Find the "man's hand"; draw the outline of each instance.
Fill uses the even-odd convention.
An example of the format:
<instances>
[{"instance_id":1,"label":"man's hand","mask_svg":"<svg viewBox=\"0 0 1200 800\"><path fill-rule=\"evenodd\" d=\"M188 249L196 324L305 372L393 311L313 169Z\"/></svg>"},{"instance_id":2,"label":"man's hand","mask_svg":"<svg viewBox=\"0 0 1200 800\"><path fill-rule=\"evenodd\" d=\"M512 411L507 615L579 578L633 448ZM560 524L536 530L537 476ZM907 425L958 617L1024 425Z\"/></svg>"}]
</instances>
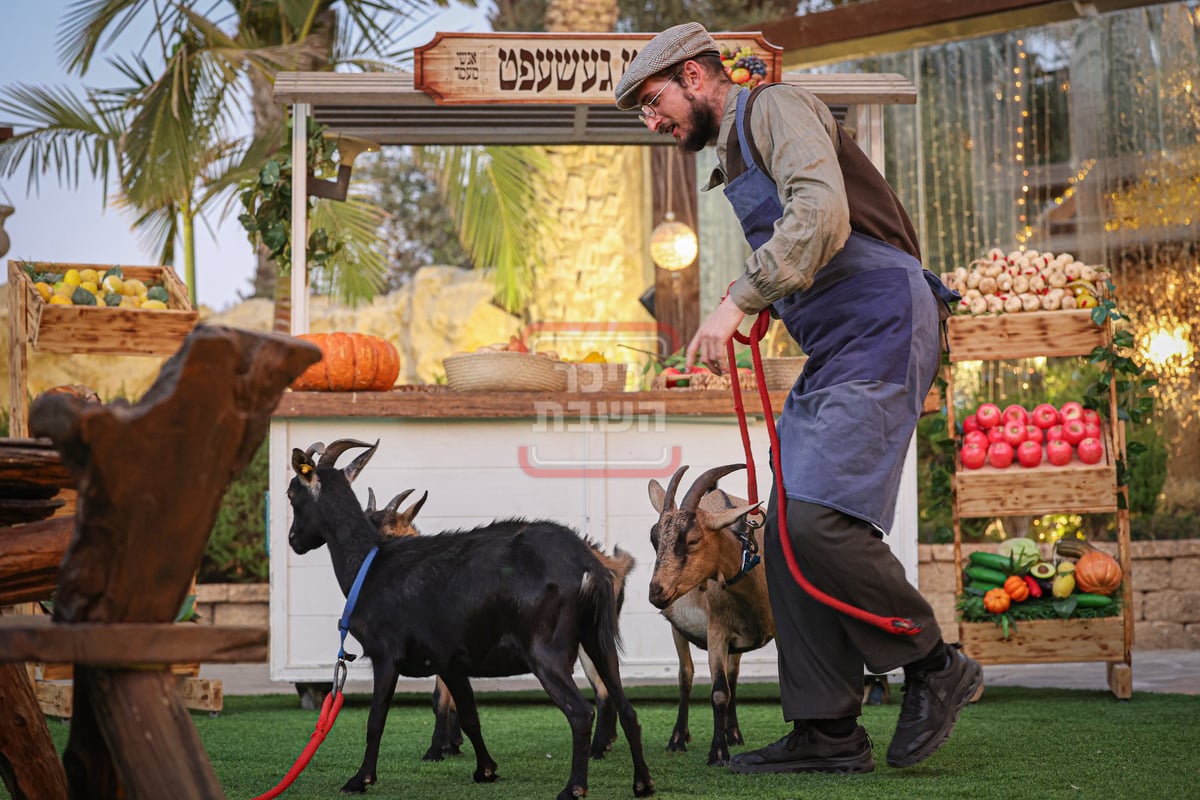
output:
<instances>
[{"instance_id":1,"label":"man's hand","mask_svg":"<svg viewBox=\"0 0 1200 800\"><path fill-rule=\"evenodd\" d=\"M716 310L703 321L686 350L686 368L690 369L697 360L697 356L709 366L715 374L724 374L726 370L725 360L727 352L727 344L742 321L745 315L729 297L725 297Z\"/></svg>"}]
</instances>

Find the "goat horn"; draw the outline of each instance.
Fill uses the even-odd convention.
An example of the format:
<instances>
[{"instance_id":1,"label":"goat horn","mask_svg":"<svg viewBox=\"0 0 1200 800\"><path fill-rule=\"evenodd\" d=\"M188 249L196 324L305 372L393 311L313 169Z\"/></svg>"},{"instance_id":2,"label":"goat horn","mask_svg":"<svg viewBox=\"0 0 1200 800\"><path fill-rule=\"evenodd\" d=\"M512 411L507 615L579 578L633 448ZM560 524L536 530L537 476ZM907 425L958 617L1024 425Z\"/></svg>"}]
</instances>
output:
<instances>
[{"instance_id":1,"label":"goat horn","mask_svg":"<svg viewBox=\"0 0 1200 800\"><path fill-rule=\"evenodd\" d=\"M357 476L369 461L375 452L379 443L378 438L375 443L353 460L343 471L348 483L353 483Z\"/></svg>"},{"instance_id":2,"label":"goat horn","mask_svg":"<svg viewBox=\"0 0 1200 800\"><path fill-rule=\"evenodd\" d=\"M335 441L322 450L320 459L317 464L318 468L333 468L338 458L347 450L356 447L373 447L370 443L360 441L351 439L340 439Z\"/></svg>"},{"instance_id":3,"label":"goat horn","mask_svg":"<svg viewBox=\"0 0 1200 800\"><path fill-rule=\"evenodd\" d=\"M376 498L372 488L368 487L368 501L363 513L370 514L376 511Z\"/></svg>"},{"instance_id":4,"label":"goat horn","mask_svg":"<svg viewBox=\"0 0 1200 800\"><path fill-rule=\"evenodd\" d=\"M402 502L415 490L413 489L409 489L402 492L392 499L384 510L387 512L394 513Z\"/></svg>"},{"instance_id":5,"label":"goat horn","mask_svg":"<svg viewBox=\"0 0 1200 800\"><path fill-rule=\"evenodd\" d=\"M684 472L688 469L688 465L681 465L671 477L666 490L662 508L663 512L675 509L674 500L678 485Z\"/></svg>"},{"instance_id":6,"label":"goat horn","mask_svg":"<svg viewBox=\"0 0 1200 800\"><path fill-rule=\"evenodd\" d=\"M720 478L734 471L745 468L745 464L732 464L719 467L711 468L699 476L688 491L681 504L681 510L694 511L704 495L715 488Z\"/></svg>"},{"instance_id":7,"label":"goat horn","mask_svg":"<svg viewBox=\"0 0 1200 800\"><path fill-rule=\"evenodd\" d=\"M323 454L325 450L325 445L321 442L315 442L306 449L305 453L310 460L314 454Z\"/></svg>"}]
</instances>

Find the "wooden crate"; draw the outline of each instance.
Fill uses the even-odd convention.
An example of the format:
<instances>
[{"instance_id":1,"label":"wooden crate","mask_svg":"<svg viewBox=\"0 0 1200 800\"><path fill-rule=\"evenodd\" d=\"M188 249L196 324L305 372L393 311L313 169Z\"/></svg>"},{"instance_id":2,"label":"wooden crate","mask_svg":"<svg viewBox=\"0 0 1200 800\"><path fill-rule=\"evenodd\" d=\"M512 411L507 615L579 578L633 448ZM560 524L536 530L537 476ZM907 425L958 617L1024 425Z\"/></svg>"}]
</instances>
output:
<instances>
[{"instance_id":1,"label":"wooden crate","mask_svg":"<svg viewBox=\"0 0 1200 800\"><path fill-rule=\"evenodd\" d=\"M1092 321L1090 309L1078 309L986 315L955 315L947 320L950 361L1005 360L1043 356L1056 357L1088 355L1095 347L1107 344L1108 326L1097 325Z\"/></svg>"},{"instance_id":2,"label":"wooden crate","mask_svg":"<svg viewBox=\"0 0 1200 800\"><path fill-rule=\"evenodd\" d=\"M986 464L978 469L965 469L961 463L961 455L956 456L955 489L955 505L958 516L962 518L1061 513L1111 513L1117 510L1116 464L1110 427L1103 425L1104 456L1099 463L1092 465L1083 464L1074 454L1071 462L1063 466L1054 466L1045 462L1034 468L1021 467L1015 460L1010 467L999 469Z\"/></svg>"},{"instance_id":3,"label":"wooden crate","mask_svg":"<svg viewBox=\"0 0 1200 800\"><path fill-rule=\"evenodd\" d=\"M191 305L185 285L169 266L121 266L125 277L139 279L147 283L160 281L168 291L169 298L167 310L90 306L53 305L42 300L25 270L26 262L38 271L65 272L71 268L105 270L113 265L9 261L9 289L25 292L25 321L26 341L38 351L60 353L100 353L116 355L169 355L174 353L193 328L199 315Z\"/></svg>"},{"instance_id":4,"label":"wooden crate","mask_svg":"<svg viewBox=\"0 0 1200 800\"><path fill-rule=\"evenodd\" d=\"M981 663L990 664L1010 664L1048 662L1060 663L1102 661L1119 662L1125 659L1125 624L1123 615L1092 619L1062 619L1018 621L1015 629L1006 640L1002 628L992 622L960 622L960 639L965 653Z\"/></svg>"}]
</instances>

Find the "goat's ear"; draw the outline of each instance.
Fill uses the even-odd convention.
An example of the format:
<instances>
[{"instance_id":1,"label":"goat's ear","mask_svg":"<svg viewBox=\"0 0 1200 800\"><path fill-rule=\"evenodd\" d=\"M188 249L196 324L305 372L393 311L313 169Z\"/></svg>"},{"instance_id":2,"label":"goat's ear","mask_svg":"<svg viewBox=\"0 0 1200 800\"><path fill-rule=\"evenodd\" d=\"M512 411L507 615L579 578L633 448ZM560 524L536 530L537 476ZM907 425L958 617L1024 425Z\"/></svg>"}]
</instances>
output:
<instances>
[{"instance_id":1,"label":"goat's ear","mask_svg":"<svg viewBox=\"0 0 1200 800\"><path fill-rule=\"evenodd\" d=\"M379 444L378 438L375 443L353 460L343 471L348 482L352 484L357 476L369 461L376 451Z\"/></svg>"},{"instance_id":2,"label":"goat's ear","mask_svg":"<svg viewBox=\"0 0 1200 800\"><path fill-rule=\"evenodd\" d=\"M649 497L653 507L660 514L662 514L664 505L665 491L656 479L650 479L648 487Z\"/></svg>"},{"instance_id":3,"label":"goat's ear","mask_svg":"<svg viewBox=\"0 0 1200 800\"><path fill-rule=\"evenodd\" d=\"M310 455L304 451L294 448L292 455L292 463L293 469L301 482L305 484L311 494L315 497L319 495L320 487L316 465L312 461Z\"/></svg>"},{"instance_id":4,"label":"goat's ear","mask_svg":"<svg viewBox=\"0 0 1200 800\"><path fill-rule=\"evenodd\" d=\"M707 512L702 509L697 510L697 515L706 526L713 530L720 530L728 527L749 514L758 510L764 504L760 502L714 512Z\"/></svg>"}]
</instances>

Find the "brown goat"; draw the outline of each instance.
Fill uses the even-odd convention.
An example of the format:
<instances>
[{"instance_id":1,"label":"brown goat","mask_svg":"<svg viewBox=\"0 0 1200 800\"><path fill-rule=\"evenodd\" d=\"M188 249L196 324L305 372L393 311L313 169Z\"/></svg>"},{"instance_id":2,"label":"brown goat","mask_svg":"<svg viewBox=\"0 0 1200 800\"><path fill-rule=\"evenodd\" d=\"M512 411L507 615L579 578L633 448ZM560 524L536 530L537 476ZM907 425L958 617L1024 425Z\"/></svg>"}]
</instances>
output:
<instances>
[{"instance_id":1,"label":"brown goat","mask_svg":"<svg viewBox=\"0 0 1200 800\"><path fill-rule=\"evenodd\" d=\"M462 735L454 700L440 675L436 679L432 702L435 720L430 747L422 757L422 761L441 761L446 756L461 755ZM428 491L404 511L399 510L400 505L414 490L405 490L392 499L383 509L377 509L374 491L368 488L368 502L364 513L383 535L396 537L419 536L421 531L414 524L415 517L427 500ZM616 739L617 716L609 697L607 688L590 660L581 647L579 658L585 674L595 693L597 710L594 735L590 749L591 759L602 759ZM622 602L626 577L636 564L633 556L617 547L611 556L593 543L588 541L599 561L610 575L619 606Z\"/></svg>"},{"instance_id":2,"label":"brown goat","mask_svg":"<svg viewBox=\"0 0 1200 800\"><path fill-rule=\"evenodd\" d=\"M730 745L744 744L736 713L736 690L741 654L763 647L773 639L775 631L764 569L752 569L731 585L726 582L741 572L743 547L737 535L748 535L745 517L759 507L715 488L719 479L745 465L731 465L709 469L696 480L677 509L674 503L675 493L686 466L678 468L665 491L655 479L649 482L650 501L660 516L651 529L651 541L657 554L649 589L649 600L670 621L679 663L679 702L677 718L667 749L671 752L683 752L689 740L688 706L694 671L689 643L707 651L712 682L713 735L707 762L711 766L727 764ZM761 552L763 535L761 527L752 533Z\"/></svg>"}]
</instances>

